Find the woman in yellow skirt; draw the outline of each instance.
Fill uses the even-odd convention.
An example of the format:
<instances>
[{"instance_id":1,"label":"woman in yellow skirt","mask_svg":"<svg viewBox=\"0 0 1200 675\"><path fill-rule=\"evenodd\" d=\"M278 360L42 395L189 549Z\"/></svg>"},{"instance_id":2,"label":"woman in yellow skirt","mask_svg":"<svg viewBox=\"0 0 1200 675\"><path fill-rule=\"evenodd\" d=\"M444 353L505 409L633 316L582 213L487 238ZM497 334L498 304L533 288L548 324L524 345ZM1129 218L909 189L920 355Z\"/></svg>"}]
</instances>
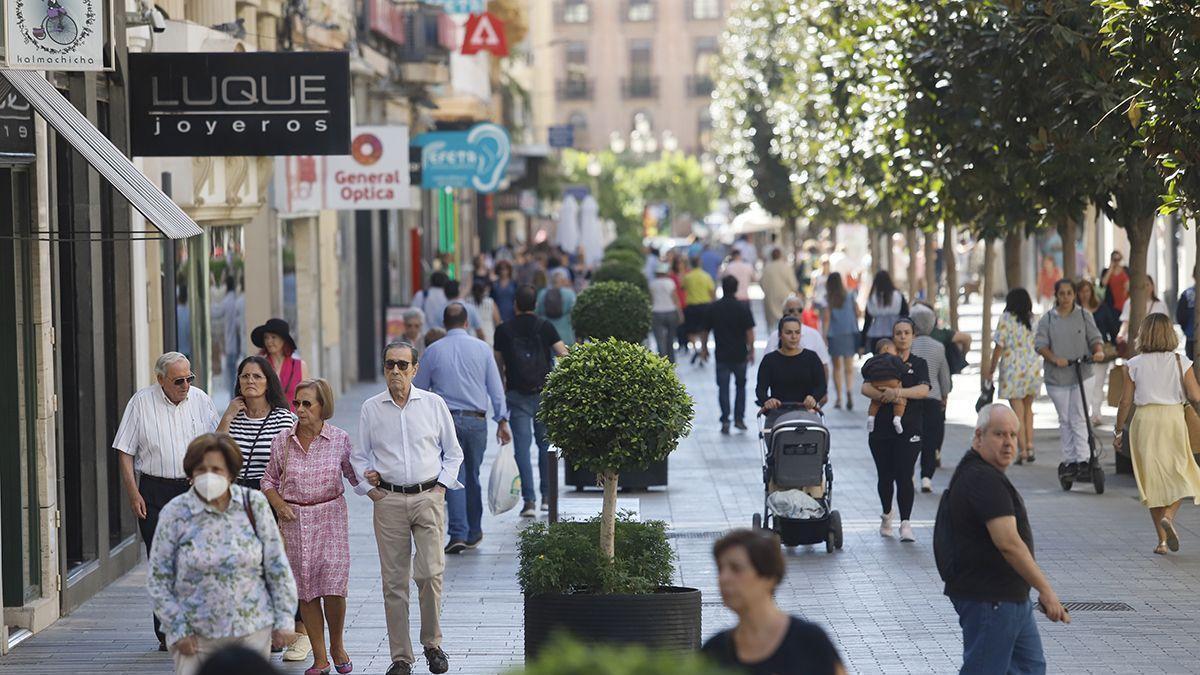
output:
<instances>
[{"instance_id":1,"label":"woman in yellow skirt","mask_svg":"<svg viewBox=\"0 0 1200 675\"><path fill-rule=\"evenodd\" d=\"M1114 447L1120 450L1124 426L1132 406L1136 404L1136 413L1130 426L1130 455L1142 503L1148 506L1157 531L1159 542L1153 553L1160 554L1179 550L1179 542L1174 520L1183 500L1189 498L1200 505L1200 466L1193 460L1184 413L1185 400L1200 401L1200 389L1189 358L1175 353L1179 341L1169 318L1160 314L1151 314L1142 321L1137 340L1138 355L1130 359L1124 377L1124 389L1118 412Z\"/></svg>"}]
</instances>

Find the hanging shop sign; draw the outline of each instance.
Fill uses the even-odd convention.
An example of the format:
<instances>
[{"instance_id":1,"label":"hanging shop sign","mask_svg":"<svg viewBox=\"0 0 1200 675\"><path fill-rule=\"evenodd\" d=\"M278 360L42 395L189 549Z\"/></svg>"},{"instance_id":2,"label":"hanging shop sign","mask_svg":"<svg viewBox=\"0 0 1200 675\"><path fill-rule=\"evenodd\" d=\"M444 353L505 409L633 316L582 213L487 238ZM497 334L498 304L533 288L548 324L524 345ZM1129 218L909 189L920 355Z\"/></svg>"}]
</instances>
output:
<instances>
[{"instance_id":1,"label":"hanging shop sign","mask_svg":"<svg viewBox=\"0 0 1200 675\"><path fill-rule=\"evenodd\" d=\"M507 56L509 52L504 32L503 22L487 11L480 14L472 14L465 25L465 36L461 52L465 55L471 55L484 51L489 52L498 57Z\"/></svg>"},{"instance_id":2,"label":"hanging shop sign","mask_svg":"<svg viewBox=\"0 0 1200 675\"><path fill-rule=\"evenodd\" d=\"M338 210L404 209L411 206L409 174L409 137L406 125L354 127L350 155L325 157L309 155L278 157L276 161L276 208L285 215L319 211L325 209Z\"/></svg>"},{"instance_id":3,"label":"hanging shop sign","mask_svg":"<svg viewBox=\"0 0 1200 675\"><path fill-rule=\"evenodd\" d=\"M484 12L486 3L485 0L424 0L425 3L435 5L441 7L447 14L467 14Z\"/></svg>"},{"instance_id":4,"label":"hanging shop sign","mask_svg":"<svg viewBox=\"0 0 1200 675\"><path fill-rule=\"evenodd\" d=\"M34 159L36 155L33 109L30 103L18 93L11 90L0 98L0 160L17 161Z\"/></svg>"},{"instance_id":5,"label":"hanging shop sign","mask_svg":"<svg viewBox=\"0 0 1200 675\"><path fill-rule=\"evenodd\" d=\"M569 123L564 125L553 125L549 127L548 141L551 148L570 148L574 147L574 126Z\"/></svg>"},{"instance_id":6,"label":"hanging shop sign","mask_svg":"<svg viewBox=\"0 0 1200 675\"><path fill-rule=\"evenodd\" d=\"M5 0L5 59L7 68L30 69L49 71L100 71L110 67L111 59L107 53L106 41L111 29L107 5L103 0Z\"/></svg>"},{"instance_id":7,"label":"hanging shop sign","mask_svg":"<svg viewBox=\"0 0 1200 675\"><path fill-rule=\"evenodd\" d=\"M482 193L495 192L504 176L511 156L511 145L507 130L493 123L480 123L466 131L448 132L431 132L419 135L413 142L422 147L422 161L421 165L422 187L426 189L453 188L470 188Z\"/></svg>"},{"instance_id":8,"label":"hanging shop sign","mask_svg":"<svg viewBox=\"0 0 1200 675\"><path fill-rule=\"evenodd\" d=\"M349 57L347 52L258 52L250 53L129 53L129 94L132 155L139 156L344 155L350 153L350 114Z\"/></svg>"}]
</instances>

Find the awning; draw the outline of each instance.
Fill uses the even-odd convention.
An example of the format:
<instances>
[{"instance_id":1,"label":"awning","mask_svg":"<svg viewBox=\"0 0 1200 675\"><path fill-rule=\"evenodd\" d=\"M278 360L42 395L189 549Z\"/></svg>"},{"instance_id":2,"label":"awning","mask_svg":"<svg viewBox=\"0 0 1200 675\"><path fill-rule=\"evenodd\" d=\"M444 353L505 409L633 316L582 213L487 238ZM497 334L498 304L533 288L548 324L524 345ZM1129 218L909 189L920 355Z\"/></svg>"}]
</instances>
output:
<instances>
[{"instance_id":1,"label":"awning","mask_svg":"<svg viewBox=\"0 0 1200 675\"><path fill-rule=\"evenodd\" d=\"M142 215L168 238L181 239L202 234L202 229L150 180L90 122L38 71L0 69L2 73L56 131L66 140L138 210Z\"/></svg>"}]
</instances>

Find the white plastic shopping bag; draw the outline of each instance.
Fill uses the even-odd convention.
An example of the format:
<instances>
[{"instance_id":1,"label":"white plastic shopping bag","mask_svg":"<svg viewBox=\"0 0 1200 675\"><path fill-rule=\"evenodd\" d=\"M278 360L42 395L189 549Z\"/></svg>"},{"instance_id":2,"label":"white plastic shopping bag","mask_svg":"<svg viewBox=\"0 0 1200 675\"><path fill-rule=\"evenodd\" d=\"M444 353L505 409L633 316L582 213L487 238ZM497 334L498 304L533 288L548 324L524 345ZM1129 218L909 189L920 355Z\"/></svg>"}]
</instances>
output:
<instances>
[{"instance_id":1,"label":"white plastic shopping bag","mask_svg":"<svg viewBox=\"0 0 1200 675\"><path fill-rule=\"evenodd\" d=\"M509 443L501 446L497 457L492 466L489 478L488 493L489 508L492 514L496 515L509 511L519 504L521 500L521 481L514 453L513 445Z\"/></svg>"}]
</instances>

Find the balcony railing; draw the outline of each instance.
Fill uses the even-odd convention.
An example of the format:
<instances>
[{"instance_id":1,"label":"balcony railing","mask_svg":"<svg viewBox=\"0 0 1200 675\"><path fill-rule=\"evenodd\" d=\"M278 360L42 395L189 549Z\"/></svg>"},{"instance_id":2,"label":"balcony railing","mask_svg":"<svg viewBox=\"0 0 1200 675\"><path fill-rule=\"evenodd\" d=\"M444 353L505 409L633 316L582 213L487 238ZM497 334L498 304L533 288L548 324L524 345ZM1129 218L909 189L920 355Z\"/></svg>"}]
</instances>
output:
<instances>
[{"instance_id":1,"label":"balcony railing","mask_svg":"<svg viewBox=\"0 0 1200 675\"><path fill-rule=\"evenodd\" d=\"M686 81L686 89L689 96L694 97L710 97L714 89L714 82L711 76L707 75L688 75Z\"/></svg>"},{"instance_id":2,"label":"balcony railing","mask_svg":"<svg viewBox=\"0 0 1200 675\"><path fill-rule=\"evenodd\" d=\"M593 79L576 78L568 78L556 81L556 96L558 101L585 100L591 100L593 97L594 83Z\"/></svg>"},{"instance_id":3,"label":"balcony railing","mask_svg":"<svg viewBox=\"0 0 1200 675\"><path fill-rule=\"evenodd\" d=\"M622 78L621 86L624 98L628 99L649 98L656 98L658 95L658 77L631 77L629 78Z\"/></svg>"}]
</instances>

